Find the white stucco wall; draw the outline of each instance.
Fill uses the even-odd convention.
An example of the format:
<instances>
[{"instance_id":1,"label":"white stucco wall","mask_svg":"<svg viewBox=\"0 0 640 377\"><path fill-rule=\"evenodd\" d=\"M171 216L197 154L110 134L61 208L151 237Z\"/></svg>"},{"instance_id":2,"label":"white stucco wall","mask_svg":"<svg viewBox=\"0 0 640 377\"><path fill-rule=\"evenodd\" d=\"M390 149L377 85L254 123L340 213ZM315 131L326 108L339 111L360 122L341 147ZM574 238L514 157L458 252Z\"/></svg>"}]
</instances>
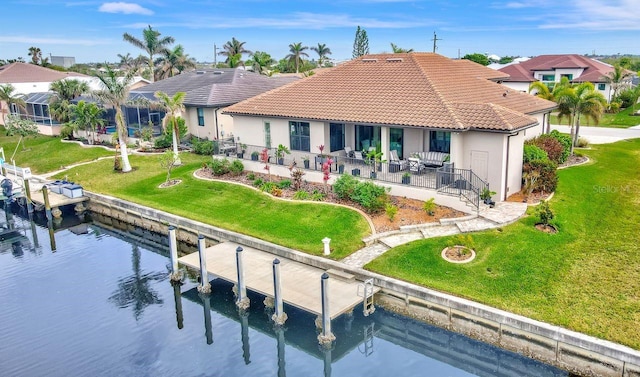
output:
<instances>
[{"instance_id":1,"label":"white stucco wall","mask_svg":"<svg viewBox=\"0 0 640 377\"><path fill-rule=\"evenodd\" d=\"M497 194L492 198L500 200L503 198L503 180L505 173L505 142L506 144L505 134L486 132L470 131L462 134L463 140L462 144L463 150L460 164L456 163L455 167L467 169L472 169L472 151L487 153L487 179L490 189ZM479 175L483 178L481 172Z\"/></svg>"},{"instance_id":2,"label":"white stucco wall","mask_svg":"<svg viewBox=\"0 0 640 377\"><path fill-rule=\"evenodd\" d=\"M515 91L528 93L530 83L526 82L515 82L503 81L502 84L503 85Z\"/></svg>"},{"instance_id":3,"label":"white stucco wall","mask_svg":"<svg viewBox=\"0 0 640 377\"><path fill-rule=\"evenodd\" d=\"M525 138L524 132L521 132L517 135L510 137L508 141L509 147L509 155L507 179L507 188L503 195L499 196L500 200L504 200L509 196L518 192L521 190L522 176L523 147Z\"/></svg>"},{"instance_id":4,"label":"white stucco wall","mask_svg":"<svg viewBox=\"0 0 640 377\"><path fill-rule=\"evenodd\" d=\"M223 109L217 109L218 129L216 135L216 108L203 108L204 120L204 126L199 126L198 121L197 107L186 107L186 111L184 115L188 129L188 132L192 135L210 140L214 140L217 138L229 138L231 135L236 136L234 129L234 118L226 114L222 114Z\"/></svg>"},{"instance_id":5,"label":"white stucco wall","mask_svg":"<svg viewBox=\"0 0 640 377\"><path fill-rule=\"evenodd\" d=\"M26 83L11 83L15 89L14 93L22 94L26 95L32 93L45 92L49 91L51 82L30 82Z\"/></svg>"}]
</instances>

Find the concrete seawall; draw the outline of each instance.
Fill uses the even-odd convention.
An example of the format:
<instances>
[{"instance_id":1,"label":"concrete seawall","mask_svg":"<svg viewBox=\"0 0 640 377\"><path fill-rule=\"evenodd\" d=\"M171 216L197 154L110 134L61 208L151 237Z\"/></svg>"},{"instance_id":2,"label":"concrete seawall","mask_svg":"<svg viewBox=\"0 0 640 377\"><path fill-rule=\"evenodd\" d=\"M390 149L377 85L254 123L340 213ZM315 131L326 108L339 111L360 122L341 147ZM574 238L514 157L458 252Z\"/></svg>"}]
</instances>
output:
<instances>
[{"instance_id":1,"label":"concrete seawall","mask_svg":"<svg viewBox=\"0 0 640 377\"><path fill-rule=\"evenodd\" d=\"M407 316L428 322L447 329L517 352L582 376L640 377L640 352L625 346L596 338L446 294L357 268L351 268L340 262L310 255L252 237L229 231L108 196L85 192L90 199L88 206L90 211L117 219L126 223L166 235L169 224L178 228L177 236L180 241L195 244L200 233L212 241L228 241L248 246L319 268L343 271L356 276L358 280L374 279L374 284L383 290L376 296L377 304Z\"/></svg>"}]
</instances>

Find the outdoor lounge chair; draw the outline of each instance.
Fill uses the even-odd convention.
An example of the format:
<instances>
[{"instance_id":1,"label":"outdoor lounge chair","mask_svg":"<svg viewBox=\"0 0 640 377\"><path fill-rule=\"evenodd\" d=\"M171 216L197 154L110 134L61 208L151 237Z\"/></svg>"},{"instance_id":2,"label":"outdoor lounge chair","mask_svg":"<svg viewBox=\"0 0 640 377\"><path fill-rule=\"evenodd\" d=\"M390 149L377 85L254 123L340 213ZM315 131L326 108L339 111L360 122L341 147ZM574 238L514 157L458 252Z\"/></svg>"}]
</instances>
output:
<instances>
[{"instance_id":1,"label":"outdoor lounge chair","mask_svg":"<svg viewBox=\"0 0 640 377\"><path fill-rule=\"evenodd\" d=\"M396 150L391 150L390 152L389 167L390 172L395 172L405 170L407 169L409 165L408 161L404 160L400 160L400 158L399 158Z\"/></svg>"},{"instance_id":2,"label":"outdoor lounge chair","mask_svg":"<svg viewBox=\"0 0 640 377\"><path fill-rule=\"evenodd\" d=\"M345 146L344 149L346 156L346 157L350 158L353 157L353 151L351 147Z\"/></svg>"},{"instance_id":3,"label":"outdoor lounge chair","mask_svg":"<svg viewBox=\"0 0 640 377\"><path fill-rule=\"evenodd\" d=\"M409 168L410 173L420 174L425 168L423 164L419 158L408 158Z\"/></svg>"},{"instance_id":4,"label":"outdoor lounge chair","mask_svg":"<svg viewBox=\"0 0 640 377\"><path fill-rule=\"evenodd\" d=\"M365 161L363 155L361 151L353 151L354 161L354 163L360 163L364 164Z\"/></svg>"}]
</instances>

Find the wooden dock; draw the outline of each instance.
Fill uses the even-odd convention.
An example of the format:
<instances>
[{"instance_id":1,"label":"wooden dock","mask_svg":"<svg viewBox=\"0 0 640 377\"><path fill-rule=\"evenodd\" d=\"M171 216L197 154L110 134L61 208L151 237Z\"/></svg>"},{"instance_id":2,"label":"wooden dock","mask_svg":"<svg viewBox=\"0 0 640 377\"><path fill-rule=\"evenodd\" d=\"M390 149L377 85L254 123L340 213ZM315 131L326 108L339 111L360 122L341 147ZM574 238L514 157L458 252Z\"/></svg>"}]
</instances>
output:
<instances>
[{"instance_id":1,"label":"wooden dock","mask_svg":"<svg viewBox=\"0 0 640 377\"><path fill-rule=\"evenodd\" d=\"M320 316L322 311L321 304L321 277L325 270L284 258L277 257L280 261L281 294L285 303ZM274 297L273 276L272 264L276 257L272 254L248 247L242 246L245 283L248 289L270 297ZM329 317L333 319L359 305L363 303L361 282L347 276L340 277L330 274L329 285ZM236 252L237 244L223 242L206 249L206 263L208 272L215 276L237 284ZM179 263L194 269L199 269L199 254L196 252L179 258ZM380 288L373 288L376 293Z\"/></svg>"},{"instance_id":2,"label":"wooden dock","mask_svg":"<svg viewBox=\"0 0 640 377\"><path fill-rule=\"evenodd\" d=\"M55 193L50 191L48 193L49 201L51 208L56 208L67 205L87 201L88 197L84 196L76 198L70 198L64 195ZM35 203L39 205L44 205L44 201L43 196L41 188L40 190L31 190L31 200Z\"/></svg>"}]
</instances>

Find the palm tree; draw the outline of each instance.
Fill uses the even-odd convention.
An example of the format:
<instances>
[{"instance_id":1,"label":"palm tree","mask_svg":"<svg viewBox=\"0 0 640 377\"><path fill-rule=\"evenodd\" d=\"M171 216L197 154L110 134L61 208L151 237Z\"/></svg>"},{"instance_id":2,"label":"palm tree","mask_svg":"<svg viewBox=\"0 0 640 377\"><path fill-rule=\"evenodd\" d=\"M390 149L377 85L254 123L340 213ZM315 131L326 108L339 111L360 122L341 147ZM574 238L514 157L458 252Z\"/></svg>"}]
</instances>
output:
<instances>
[{"instance_id":1,"label":"palm tree","mask_svg":"<svg viewBox=\"0 0 640 377\"><path fill-rule=\"evenodd\" d=\"M308 54L305 52L303 52L309 48L306 46L302 46L301 42L295 43L289 45L290 50L290 54L285 57L290 61L294 63L296 69L296 73L299 73L299 67L303 56L304 57L308 57Z\"/></svg>"},{"instance_id":2,"label":"palm tree","mask_svg":"<svg viewBox=\"0 0 640 377\"><path fill-rule=\"evenodd\" d=\"M152 281L162 281L167 275L159 272L142 274L141 261L141 253L138 245L132 245L132 264L133 274L119 280L118 289L109 297L109 301L115 304L120 308L132 307L134 316L137 321L143 313L146 307L155 304L162 304L163 300L159 296L149 285Z\"/></svg>"},{"instance_id":3,"label":"palm tree","mask_svg":"<svg viewBox=\"0 0 640 377\"><path fill-rule=\"evenodd\" d=\"M168 46L174 43L174 38L169 36L160 38L161 33L152 29L149 24L148 29L143 29L143 39L141 40L127 33L123 33L123 39L135 46L145 51L148 55L148 62L152 83L154 80L154 55L162 54L167 51Z\"/></svg>"},{"instance_id":4,"label":"palm tree","mask_svg":"<svg viewBox=\"0 0 640 377\"><path fill-rule=\"evenodd\" d=\"M117 54L118 58L120 58L119 68L127 70L133 68L134 64L134 58L129 54L131 53L127 53L126 55Z\"/></svg>"},{"instance_id":5,"label":"palm tree","mask_svg":"<svg viewBox=\"0 0 640 377\"><path fill-rule=\"evenodd\" d=\"M251 51L244 48L244 44L247 42L241 42L233 37L232 36L232 40L225 43L222 48L223 50L217 54L219 55L226 56L225 63L229 65L229 67L233 68L244 64L242 60L242 54L252 54Z\"/></svg>"},{"instance_id":6,"label":"palm tree","mask_svg":"<svg viewBox=\"0 0 640 377\"><path fill-rule=\"evenodd\" d=\"M409 53L415 51L412 49L407 49L401 48L394 44L395 43L390 43L392 50L393 53Z\"/></svg>"},{"instance_id":7,"label":"palm tree","mask_svg":"<svg viewBox=\"0 0 640 377\"><path fill-rule=\"evenodd\" d=\"M613 90L612 94L611 99L615 98L620 87L628 84L633 76L633 72L627 70L618 64L614 66L612 71L608 72L604 77L605 82L610 84Z\"/></svg>"},{"instance_id":8,"label":"palm tree","mask_svg":"<svg viewBox=\"0 0 640 377\"><path fill-rule=\"evenodd\" d=\"M70 124L73 129L87 130L91 132L91 140L95 140L95 135L97 126L104 126L107 121L103 116L104 110L99 107L94 103L88 103L82 100L76 105L71 105L70 107L73 115Z\"/></svg>"},{"instance_id":9,"label":"palm tree","mask_svg":"<svg viewBox=\"0 0 640 377\"><path fill-rule=\"evenodd\" d=\"M114 71L107 65L105 73L98 73L96 76L100 81L103 87L102 90L95 91L91 94L106 106L112 107L115 111L115 118L122 163L122 172L128 172L132 170L128 157L126 139L127 141L127 129L123 114L122 108L128 99L129 93L129 86L133 78L133 72L127 72L124 77L118 77Z\"/></svg>"},{"instance_id":10,"label":"palm tree","mask_svg":"<svg viewBox=\"0 0 640 377\"><path fill-rule=\"evenodd\" d=\"M569 115L571 122L571 134L572 142L571 153L573 153L573 147L577 144L579 136L580 118L583 114L588 119L592 119L596 125L597 125L604 111L607 102L604 96L600 93L596 91L593 84L588 82L578 84L561 88L555 95L559 108L561 114Z\"/></svg>"},{"instance_id":11,"label":"palm tree","mask_svg":"<svg viewBox=\"0 0 640 377\"><path fill-rule=\"evenodd\" d=\"M327 59L329 58L327 56L332 54L331 50L325 45L327 44L323 44L317 43L319 44L315 47L311 47L311 51L312 50L318 54L318 67L322 67Z\"/></svg>"},{"instance_id":12,"label":"palm tree","mask_svg":"<svg viewBox=\"0 0 640 377\"><path fill-rule=\"evenodd\" d=\"M50 88L51 91L55 92L55 95L50 98L50 113L53 118L63 124L69 122L71 118L71 114L70 105L72 100L90 91L87 82L74 79L63 79L51 83Z\"/></svg>"},{"instance_id":13,"label":"palm tree","mask_svg":"<svg viewBox=\"0 0 640 377\"><path fill-rule=\"evenodd\" d=\"M177 45L174 49L166 51L161 58L156 59L156 65L158 65L157 76L161 78L172 77L176 74L179 74L187 68L195 68L196 64L193 58L189 58L188 54L184 54L184 49L182 45Z\"/></svg>"},{"instance_id":14,"label":"palm tree","mask_svg":"<svg viewBox=\"0 0 640 377\"><path fill-rule=\"evenodd\" d=\"M154 95L160 102L160 106L165 110L165 116L163 120L163 129L170 125L172 129L172 139L174 159L174 165L181 165L178 152L179 131L179 124L178 119L180 115L185 109L183 104L186 93L184 92L177 92L171 97L167 94L161 91L157 91Z\"/></svg>"},{"instance_id":15,"label":"palm tree","mask_svg":"<svg viewBox=\"0 0 640 377\"><path fill-rule=\"evenodd\" d=\"M262 74L266 74L268 68L276 62L271 56L271 55L265 52L257 51L252 54L250 59L246 63L252 67L255 72Z\"/></svg>"},{"instance_id":16,"label":"palm tree","mask_svg":"<svg viewBox=\"0 0 640 377\"><path fill-rule=\"evenodd\" d=\"M5 85L0 85L0 111L2 114L3 125L6 125L6 115L11 112L11 105L14 104L20 108L26 111L26 104L21 94L15 92L15 87L9 83ZM7 110L4 109L3 104L7 104Z\"/></svg>"},{"instance_id":17,"label":"palm tree","mask_svg":"<svg viewBox=\"0 0 640 377\"><path fill-rule=\"evenodd\" d=\"M32 64L39 65L39 64L42 59L42 52L40 48L31 46L29 50L28 56L31 56L32 62Z\"/></svg>"}]
</instances>

